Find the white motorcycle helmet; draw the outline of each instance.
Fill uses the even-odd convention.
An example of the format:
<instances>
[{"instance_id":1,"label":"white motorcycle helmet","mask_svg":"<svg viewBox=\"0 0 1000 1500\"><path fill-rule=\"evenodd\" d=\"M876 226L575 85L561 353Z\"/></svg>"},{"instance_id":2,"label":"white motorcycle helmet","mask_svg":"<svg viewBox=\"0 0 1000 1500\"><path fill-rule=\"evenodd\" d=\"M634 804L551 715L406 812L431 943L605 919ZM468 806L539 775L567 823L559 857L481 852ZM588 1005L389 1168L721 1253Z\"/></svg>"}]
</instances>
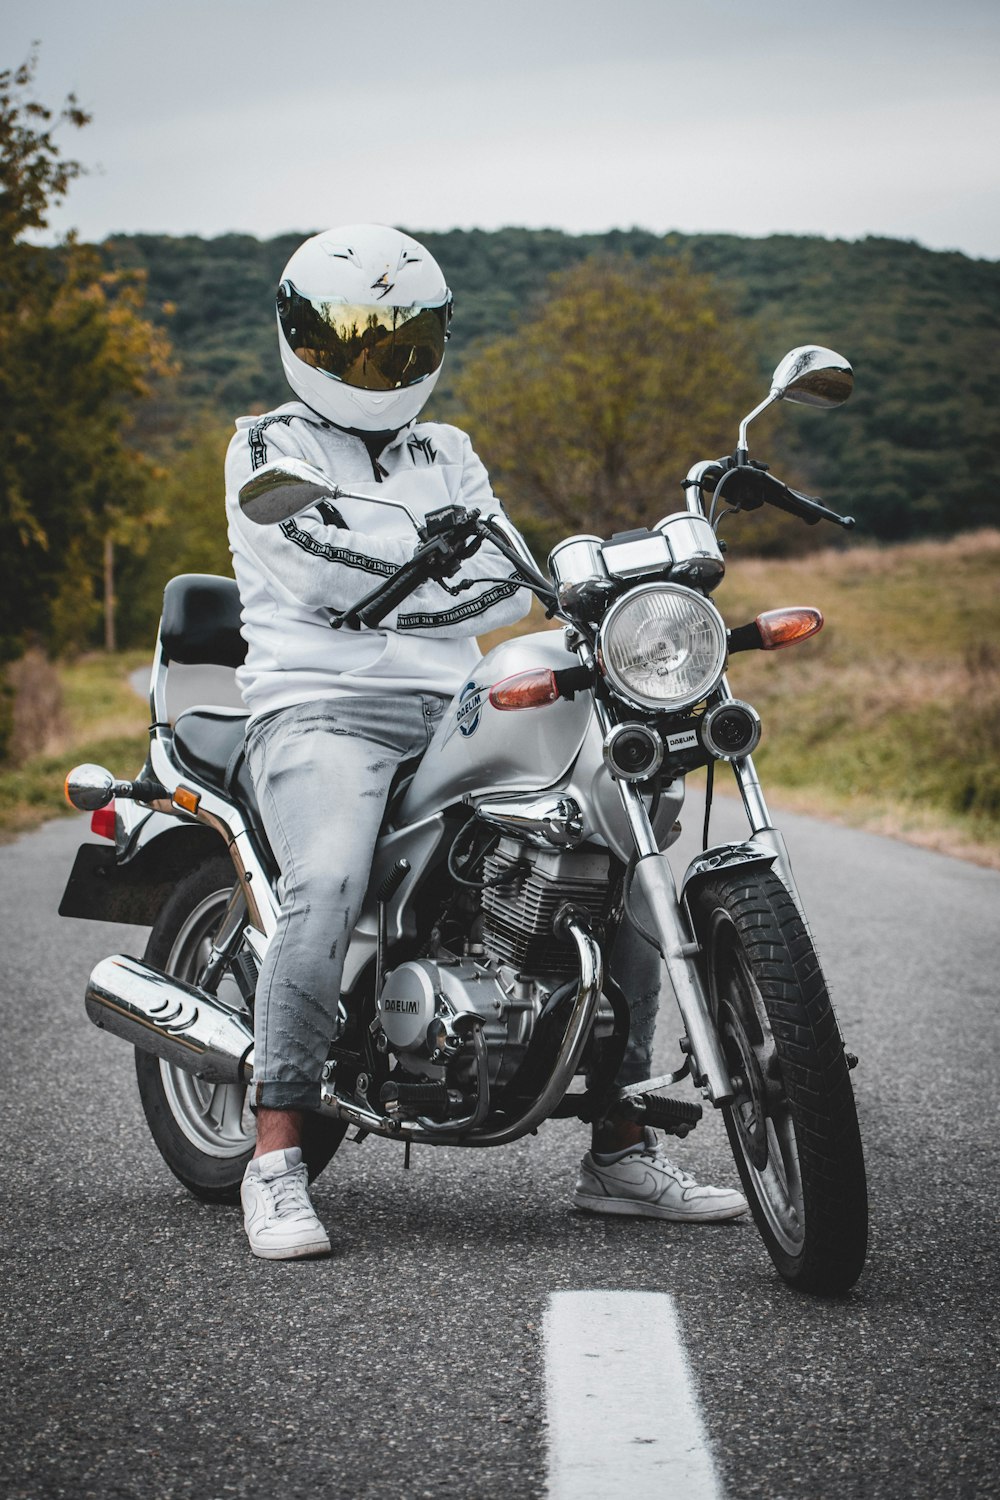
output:
<instances>
[{"instance_id":1,"label":"white motorcycle helmet","mask_svg":"<svg viewBox=\"0 0 1000 1500\"><path fill-rule=\"evenodd\" d=\"M360 223L331 229L307 239L288 260L277 293L277 317L283 370L293 390L305 404L340 427L366 433L397 431L417 417L440 376L453 300L436 260L416 240L393 228Z\"/></svg>"}]
</instances>

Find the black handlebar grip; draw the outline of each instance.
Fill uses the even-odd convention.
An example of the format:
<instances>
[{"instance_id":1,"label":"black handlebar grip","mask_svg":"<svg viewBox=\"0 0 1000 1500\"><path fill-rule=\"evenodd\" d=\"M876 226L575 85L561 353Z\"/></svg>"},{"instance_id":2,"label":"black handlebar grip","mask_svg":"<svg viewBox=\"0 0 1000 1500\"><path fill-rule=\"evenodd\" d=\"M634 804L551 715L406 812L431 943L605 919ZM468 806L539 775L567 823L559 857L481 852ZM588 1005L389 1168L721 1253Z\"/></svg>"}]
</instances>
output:
<instances>
[{"instance_id":1,"label":"black handlebar grip","mask_svg":"<svg viewBox=\"0 0 1000 1500\"><path fill-rule=\"evenodd\" d=\"M843 516L824 505L815 498L796 491L787 486L781 486L792 503L792 513L798 515L809 524L815 524L820 520L827 520L846 529L853 529L856 520L850 516Z\"/></svg>"},{"instance_id":2,"label":"black handlebar grip","mask_svg":"<svg viewBox=\"0 0 1000 1500\"><path fill-rule=\"evenodd\" d=\"M411 562L402 566L386 583L366 599L353 613L358 622L368 627L374 627L412 592L426 576L426 569L416 566Z\"/></svg>"},{"instance_id":3,"label":"black handlebar grip","mask_svg":"<svg viewBox=\"0 0 1000 1500\"><path fill-rule=\"evenodd\" d=\"M447 528L426 542L384 583L349 610L331 619L334 628L346 627L356 629L361 626L374 627L421 584L431 578L443 579L456 571L464 559L478 549L485 537L479 525L477 511L462 512L460 522L450 528L450 538Z\"/></svg>"}]
</instances>

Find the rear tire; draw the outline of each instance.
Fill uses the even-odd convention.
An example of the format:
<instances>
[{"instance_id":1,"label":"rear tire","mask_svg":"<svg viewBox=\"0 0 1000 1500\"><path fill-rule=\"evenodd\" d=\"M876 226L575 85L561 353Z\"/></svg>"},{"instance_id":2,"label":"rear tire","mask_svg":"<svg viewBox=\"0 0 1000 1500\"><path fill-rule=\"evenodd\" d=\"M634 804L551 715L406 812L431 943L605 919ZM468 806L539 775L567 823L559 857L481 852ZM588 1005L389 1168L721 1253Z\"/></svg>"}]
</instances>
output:
<instances>
[{"instance_id":1,"label":"rear tire","mask_svg":"<svg viewBox=\"0 0 1000 1500\"><path fill-rule=\"evenodd\" d=\"M716 877L695 891L692 904L704 957L706 988L731 1074L745 1084L736 1102L723 1110L738 1169L758 1228L781 1277L800 1290L829 1295L845 1293L861 1274L867 1246L867 1192L859 1126L843 1042L811 938L787 889L772 872L734 872Z\"/></svg>"},{"instance_id":2,"label":"rear tire","mask_svg":"<svg viewBox=\"0 0 1000 1500\"><path fill-rule=\"evenodd\" d=\"M244 1085L210 1083L137 1048L134 1060L141 1103L153 1139L171 1172L197 1197L208 1202L237 1203L243 1174L255 1148L256 1130ZM212 937L225 911L235 881L230 858L221 855L204 863L179 882L157 915L145 952L145 961L161 971L194 984L208 957ZM303 1153L311 1181L323 1170L339 1146L347 1129L343 1124L316 1114L304 1115ZM225 974L216 992L236 1006L243 1004L234 980Z\"/></svg>"}]
</instances>

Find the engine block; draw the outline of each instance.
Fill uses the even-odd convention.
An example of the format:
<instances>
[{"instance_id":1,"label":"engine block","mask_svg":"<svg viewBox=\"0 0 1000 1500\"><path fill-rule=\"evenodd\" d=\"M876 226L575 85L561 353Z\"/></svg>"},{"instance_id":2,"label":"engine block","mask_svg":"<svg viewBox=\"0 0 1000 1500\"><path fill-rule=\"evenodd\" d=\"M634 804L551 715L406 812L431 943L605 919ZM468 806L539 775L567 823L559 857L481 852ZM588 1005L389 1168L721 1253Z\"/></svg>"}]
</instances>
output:
<instances>
[{"instance_id":1,"label":"engine block","mask_svg":"<svg viewBox=\"0 0 1000 1500\"><path fill-rule=\"evenodd\" d=\"M492 882L483 893L484 930L483 939L487 955L496 963L508 965L522 974L572 978L578 969L577 952L570 941L557 937L552 927L558 910L568 901L596 921L606 917L612 894L610 886L610 854L595 850L539 850L512 838L504 838L483 864L483 877ZM500 878L509 870L510 880Z\"/></svg>"}]
</instances>

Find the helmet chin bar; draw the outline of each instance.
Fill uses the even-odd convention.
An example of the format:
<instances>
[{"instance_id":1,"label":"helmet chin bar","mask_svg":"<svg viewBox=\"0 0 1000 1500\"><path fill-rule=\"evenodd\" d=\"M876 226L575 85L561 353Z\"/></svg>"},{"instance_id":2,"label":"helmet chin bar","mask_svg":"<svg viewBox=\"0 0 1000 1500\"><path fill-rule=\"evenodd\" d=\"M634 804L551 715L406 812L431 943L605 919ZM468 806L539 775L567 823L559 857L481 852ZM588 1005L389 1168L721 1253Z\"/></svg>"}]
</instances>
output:
<instances>
[{"instance_id":1,"label":"helmet chin bar","mask_svg":"<svg viewBox=\"0 0 1000 1500\"><path fill-rule=\"evenodd\" d=\"M340 423L333 421L308 403L303 401L302 405L307 405L314 415L338 430L367 441L382 440L382 446L386 445L394 439L406 424L399 427L392 427L384 429L367 430L354 426L345 426Z\"/></svg>"},{"instance_id":2,"label":"helmet chin bar","mask_svg":"<svg viewBox=\"0 0 1000 1500\"><path fill-rule=\"evenodd\" d=\"M386 416L390 416L394 408L403 398L409 394L408 390L390 393L362 391L354 387L346 386L345 391L354 402L363 417L370 419L376 416L381 419ZM396 431L403 424L394 424ZM384 428L386 424L380 421L380 428ZM366 426L363 430L370 430Z\"/></svg>"}]
</instances>

